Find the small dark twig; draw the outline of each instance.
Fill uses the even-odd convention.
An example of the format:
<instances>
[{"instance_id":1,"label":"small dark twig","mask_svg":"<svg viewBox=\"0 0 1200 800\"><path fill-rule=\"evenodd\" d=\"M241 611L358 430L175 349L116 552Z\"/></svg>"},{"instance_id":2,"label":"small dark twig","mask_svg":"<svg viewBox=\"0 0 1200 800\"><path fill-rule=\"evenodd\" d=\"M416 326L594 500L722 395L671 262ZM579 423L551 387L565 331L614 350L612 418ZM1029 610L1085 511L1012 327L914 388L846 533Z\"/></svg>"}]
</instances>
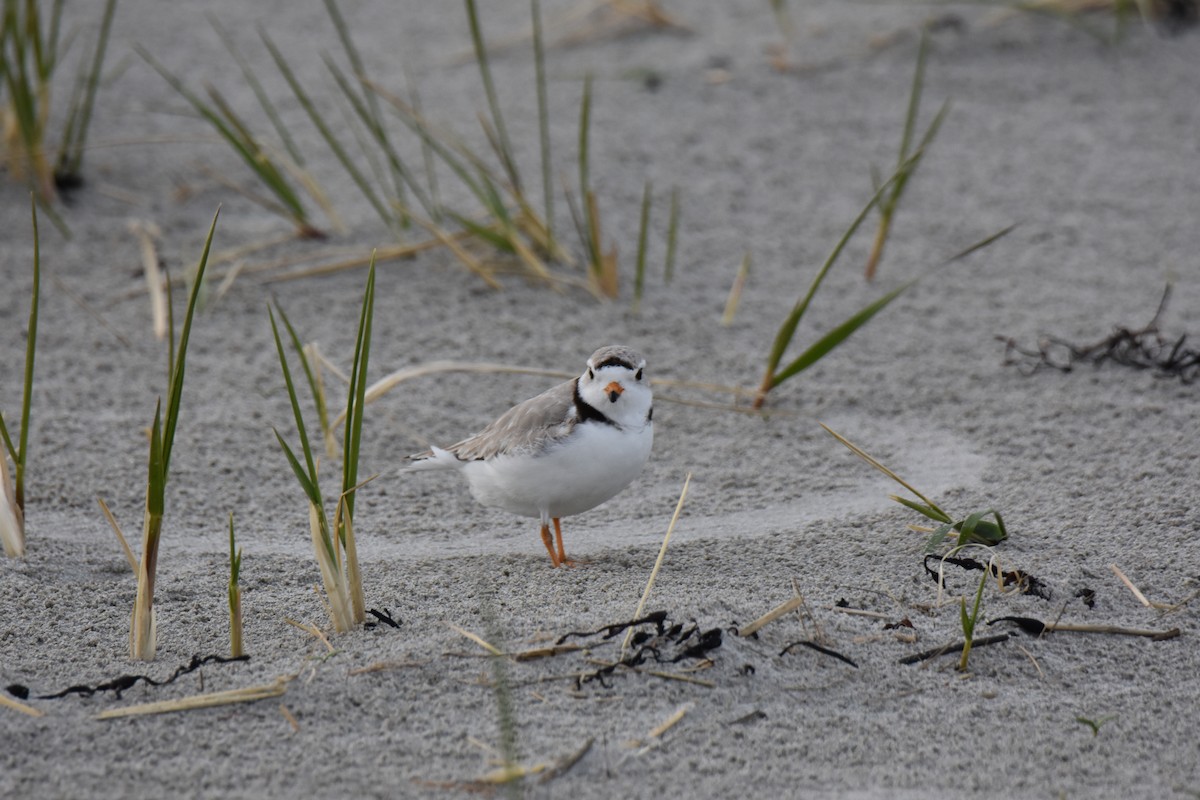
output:
<instances>
[{"instance_id":1,"label":"small dark twig","mask_svg":"<svg viewBox=\"0 0 1200 800\"><path fill-rule=\"evenodd\" d=\"M380 626L380 624L395 628L401 627L401 622L393 618L390 609L385 608L381 611L377 609L368 609L366 613L374 617L378 621L373 623L369 622L363 626L368 629Z\"/></svg>"},{"instance_id":2,"label":"small dark twig","mask_svg":"<svg viewBox=\"0 0 1200 800\"><path fill-rule=\"evenodd\" d=\"M1026 376L1045 368L1070 372L1077 363L1088 363L1098 366L1108 361L1137 369L1151 369L1166 377L1176 377L1186 384L1200 378L1200 351L1186 346L1187 334L1182 335L1177 339L1169 339L1160 330L1159 323L1166 310L1172 287L1167 284L1155 315L1145 327L1135 330L1120 325L1106 338L1089 345L1077 345L1059 337L1044 335L1039 338L1036 349L1022 348L1013 337L996 336L998 340L1005 343L1004 365L1017 365Z\"/></svg>"},{"instance_id":3,"label":"small dark twig","mask_svg":"<svg viewBox=\"0 0 1200 800\"><path fill-rule=\"evenodd\" d=\"M787 645L779 654L781 656L788 654L793 648L800 646L808 647L820 653L834 657L855 668L858 668L857 663L848 657L838 652L808 640L800 640Z\"/></svg>"},{"instance_id":4,"label":"small dark twig","mask_svg":"<svg viewBox=\"0 0 1200 800\"><path fill-rule=\"evenodd\" d=\"M605 626L595 631L583 632L568 632L557 639L555 644L562 644L569 638L587 638L602 634L604 639L610 639L629 628L645 624L654 624L657 628L658 635L662 635L664 631L664 621L667 616L667 611L655 611L641 618Z\"/></svg>"},{"instance_id":5,"label":"small dark twig","mask_svg":"<svg viewBox=\"0 0 1200 800\"><path fill-rule=\"evenodd\" d=\"M151 686L163 686L173 682L183 675L190 673L209 663L222 664L236 662L249 661L249 656L227 657L214 655L206 657L193 656L189 663L176 669L173 675L159 682L145 675L123 675L95 686L77 685L52 694L38 695L36 699L59 699L71 694L86 696L108 691L114 692L115 697L120 699L124 691L141 682ZM14 684L6 687L8 693L20 699L27 699L30 695L29 689L23 685Z\"/></svg>"},{"instance_id":6,"label":"small dark twig","mask_svg":"<svg viewBox=\"0 0 1200 800\"><path fill-rule=\"evenodd\" d=\"M966 644L963 640L936 648L928 650L899 659L899 664L910 664L917 663L946 654L960 654ZM1009 640L1010 635L1006 633L987 637L973 639L972 648L976 648Z\"/></svg>"}]
</instances>

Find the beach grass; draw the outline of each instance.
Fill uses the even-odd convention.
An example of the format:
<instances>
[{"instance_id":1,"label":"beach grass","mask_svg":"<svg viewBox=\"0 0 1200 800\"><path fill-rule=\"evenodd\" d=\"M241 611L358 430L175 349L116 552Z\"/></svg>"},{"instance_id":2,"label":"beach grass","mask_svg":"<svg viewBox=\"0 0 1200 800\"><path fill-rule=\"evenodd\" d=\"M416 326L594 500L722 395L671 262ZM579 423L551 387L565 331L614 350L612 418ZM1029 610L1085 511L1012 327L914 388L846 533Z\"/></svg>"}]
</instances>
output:
<instances>
[{"instance_id":1,"label":"beach grass","mask_svg":"<svg viewBox=\"0 0 1200 800\"><path fill-rule=\"evenodd\" d=\"M934 140L950 108L949 101L945 101L914 148L913 143L917 118L919 113L929 46L928 34L923 32L918 49L917 58L896 166L897 175L890 188L878 202L879 223L873 243L867 259L864 275L868 283L874 280L893 222L895 215L908 184ZM879 180L873 169L873 178L877 184Z\"/></svg>"},{"instance_id":2,"label":"beach grass","mask_svg":"<svg viewBox=\"0 0 1200 800\"><path fill-rule=\"evenodd\" d=\"M354 497L360 485L358 478L359 454L366 401L366 377L368 368L375 293L375 262L371 260L363 297L345 415L341 457L342 481L332 520L328 516L319 481L319 461L314 454L276 316L282 321L293 349L300 359L313 398L321 397L314 372L304 354L304 348L295 329L280 306L268 309L276 347L292 410L303 463L276 428L275 435L307 499L309 526L315 554L326 592L332 625L337 632L347 632L365 621L365 607L353 525Z\"/></svg>"},{"instance_id":3,"label":"beach grass","mask_svg":"<svg viewBox=\"0 0 1200 800\"><path fill-rule=\"evenodd\" d=\"M174 439L179 419L190 332L219 215L219 209L212 220L190 290L185 318L176 344L174 327L170 325L169 359L169 377L165 408L161 398L157 403L150 434L147 489L143 521L143 536L141 554L137 572L137 593L131 622L130 641L131 659L146 661L154 660L156 651L156 627L153 603L168 479Z\"/></svg>"},{"instance_id":4,"label":"beach grass","mask_svg":"<svg viewBox=\"0 0 1200 800\"><path fill-rule=\"evenodd\" d=\"M81 59L68 100L59 143L53 146L49 141L55 77L59 71L66 48L61 35L65 1L4 0L0 16L0 127L4 130L0 143L0 161L16 179L28 182L41 203L47 203L57 197L58 191L80 185L88 135L117 1L106 0L101 12L98 31L91 43L91 51Z\"/></svg>"},{"instance_id":5,"label":"beach grass","mask_svg":"<svg viewBox=\"0 0 1200 800\"><path fill-rule=\"evenodd\" d=\"M918 499L914 500L896 495L889 495L890 499L939 524L933 529L919 528L923 532L931 533L926 545L926 552L933 552L940 548L945 540L956 532L953 548L957 550L969 544L993 546L1007 539L1008 533L1000 513L992 509L973 513L957 519L939 506L911 484L860 447L822 422L822 428L855 455L902 486Z\"/></svg>"},{"instance_id":6,"label":"beach grass","mask_svg":"<svg viewBox=\"0 0 1200 800\"><path fill-rule=\"evenodd\" d=\"M244 655L243 632L243 622L240 581L240 576L242 557L242 550L236 546L236 542L233 512L229 516L229 566L228 601L230 624L230 646L231 658L238 658Z\"/></svg>"},{"instance_id":7,"label":"beach grass","mask_svg":"<svg viewBox=\"0 0 1200 800\"><path fill-rule=\"evenodd\" d=\"M40 282L41 268L40 245L36 202L31 199L33 251L31 302L27 326L22 398L17 439L15 443L2 413L0 413L0 437L3 441L5 452L0 452L0 541L6 557L13 558L23 557L25 552L25 479L29 451L28 447L40 301ZM13 475L8 474L7 458L11 458L14 466Z\"/></svg>"}]
</instances>

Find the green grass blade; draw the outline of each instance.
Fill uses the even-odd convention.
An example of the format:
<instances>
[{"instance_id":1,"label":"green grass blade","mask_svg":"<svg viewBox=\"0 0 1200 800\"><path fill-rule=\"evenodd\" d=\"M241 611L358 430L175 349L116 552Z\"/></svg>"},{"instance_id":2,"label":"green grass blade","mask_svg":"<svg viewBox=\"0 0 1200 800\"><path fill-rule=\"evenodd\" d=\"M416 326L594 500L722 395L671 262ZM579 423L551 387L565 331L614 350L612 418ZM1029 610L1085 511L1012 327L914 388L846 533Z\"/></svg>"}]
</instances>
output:
<instances>
[{"instance_id":1,"label":"green grass blade","mask_svg":"<svg viewBox=\"0 0 1200 800\"><path fill-rule=\"evenodd\" d=\"M472 40L492 119L499 141L499 152L503 167L514 189L519 193L521 188L520 176L516 166L510 141L505 127L492 76L486 48L483 38L475 0L465 0L466 8Z\"/></svg>"},{"instance_id":2,"label":"green grass blade","mask_svg":"<svg viewBox=\"0 0 1200 800\"><path fill-rule=\"evenodd\" d=\"M189 295L188 305L171 374L171 380L168 390L166 412L164 422L162 446L163 466L163 479L165 483L168 474L173 441L179 414L188 345L197 300L200 294L212 242L220 212L219 208L213 217Z\"/></svg>"},{"instance_id":3,"label":"green grass blade","mask_svg":"<svg viewBox=\"0 0 1200 800\"><path fill-rule=\"evenodd\" d=\"M242 552L236 548L233 513L230 511L229 518L230 570L230 579L231 587L236 586L239 581Z\"/></svg>"},{"instance_id":4,"label":"green grass blade","mask_svg":"<svg viewBox=\"0 0 1200 800\"><path fill-rule=\"evenodd\" d=\"M363 421L365 412L365 396L373 317L375 290L375 260L373 252L364 294L348 397L346 422L343 446L343 490L348 516L353 515L355 493L351 491L357 484L359 453Z\"/></svg>"},{"instance_id":5,"label":"green grass blade","mask_svg":"<svg viewBox=\"0 0 1200 800\"><path fill-rule=\"evenodd\" d=\"M677 237L680 208L678 187L674 187L672 191L670 205L665 259L664 264L664 282L668 284L672 281L676 254Z\"/></svg>"},{"instance_id":6,"label":"green grass blade","mask_svg":"<svg viewBox=\"0 0 1200 800\"><path fill-rule=\"evenodd\" d=\"M776 386L813 365L863 326L874 316L915 283L914 279L893 290L868 305L828 332L804 351L800 355L772 377L772 386Z\"/></svg>"},{"instance_id":7,"label":"green grass blade","mask_svg":"<svg viewBox=\"0 0 1200 800\"><path fill-rule=\"evenodd\" d=\"M592 98L592 76L589 72L585 77L583 91L581 99L578 138L579 145L578 150L579 192L581 197L586 198L589 188L589 139Z\"/></svg>"},{"instance_id":8,"label":"green grass blade","mask_svg":"<svg viewBox=\"0 0 1200 800\"><path fill-rule=\"evenodd\" d=\"M429 215L435 213L430 201L391 143L376 110L369 107L354 89L349 80L331 59L326 56L325 64L342 94L366 129L383 155L393 179L395 195L401 206L404 202L405 184L415 193L418 202ZM367 96L377 104L376 95L368 90Z\"/></svg>"},{"instance_id":9,"label":"green grass blade","mask_svg":"<svg viewBox=\"0 0 1200 800\"><path fill-rule=\"evenodd\" d=\"M299 228L308 224L307 214L299 195L293 190L284 173L274 162L263 148L254 134L224 99L222 95L211 86L206 88L216 110L224 119L232 132L236 135L242 150L250 154L253 162L251 166L261 180L286 207L285 215L292 218Z\"/></svg>"},{"instance_id":10,"label":"green grass blade","mask_svg":"<svg viewBox=\"0 0 1200 800\"><path fill-rule=\"evenodd\" d=\"M301 470L292 453L280 436L280 440L299 479L303 475L301 482L314 505L321 507L317 472L301 410L282 340L279 334L273 310L268 305L268 311L278 355L293 413L302 451L305 457L306 472ZM302 348L296 346L307 371L307 364L303 356ZM280 307L280 316L287 322L286 316ZM292 332L293 344L297 346L298 340ZM292 327L288 324L289 332Z\"/></svg>"},{"instance_id":11,"label":"green grass blade","mask_svg":"<svg viewBox=\"0 0 1200 800\"><path fill-rule=\"evenodd\" d=\"M0 412L0 436L10 457L16 462L17 456L17 451L10 436L9 432L3 418L3 414Z\"/></svg>"},{"instance_id":12,"label":"green grass blade","mask_svg":"<svg viewBox=\"0 0 1200 800\"><path fill-rule=\"evenodd\" d=\"M925 69L929 47L927 30L922 30L917 55L917 60L913 78L897 162L902 163L908 158L914 132L916 120L919 114L920 100L923 88Z\"/></svg>"},{"instance_id":13,"label":"green grass blade","mask_svg":"<svg viewBox=\"0 0 1200 800\"><path fill-rule=\"evenodd\" d=\"M442 204L435 163L435 152L431 145L423 137L419 137L421 141L422 158L431 206L430 214L434 222L441 223L441 212ZM415 86L410 86L409 90L411 107L416 117L421 118L422 112L420 95ZM373 93L373 89L367 88Z\"/></svg>"},{"instance_id":14,"label":"green grass blade","mask_svg":"<svg viewBox=\"0 0 1200 800\"><path fill-rule=\"evenodd\" d=\"M930 519L944 524L948 524L952 522L943 511L937 508L926 504L914 501L892 494L890 498L908 508L917 512Z\"/></svg>"},{"instance_id":15,"label":"green grass blade","mask_svg":"<svg viewBox=\"0 0 1200 800\"><path fill-rule=\"evenodd\" d=\"M40 239L37 216L37 206L31 195L31 209L34 251L33 258L33 283L31 295L31 307L28 321L22 401L18 445L13 454L15 470L14 478L16 503L18 508L24 511L24 478L27 461L33 384L40 303ZM5 430L6 443L11 447L11 442Z\"/></svg>"},{"instance_id":16,"label":"green grass blade","mask_svg":"<svg viewBox=\"0 0 1200 800\"><path fill-rule=\"evenodd\" d=\"M283 174L266 155L248 128L213 89L209 93L217 107L208 104L184 85L182 81L158 62L143 48L135 45L135 50L163 77L172 88L191 104L200 116L208 122L262 182L288 210L287 215L298 228L310 227L307 215L302 202Z\"/></svg>"},{"instance_id":17,"label":"green grass blade","mask_svg":"<svg viewBox=\"0 0 1200 800\"><path fill-rule=\"evenodd\" d=\"M486 242L502 252L511 254L516 252L512 242L507 236L486 225L479 223L453 211L447 211L449 217L476 238Z\"/></svg>"},{"instance_id":18,"label":"green grass blade","mask_svg":"<svg viewBox=\"0 0 1200 800\"><path fill-rule=\"evenodd\" d=\"M295 475L303 490L311 503L321 509L322 503L319 488L301 464L290 447L274 427L273 430Z\"/></svg>"},{"instance_id":19,"label":"green grass blade","mask_svg":"<svg viewBox=\"0 0 1200 800\"><path fill-rule=\"evenodd\" d=\"M282 53L270 38L263 27L259 26L258 32L261 40L299 103L356 186L379 216L390 227L394 227L398 222L396 218L381 201L366 179L334 135L310 97L297 78Z\"/></svg>"},{"instance_id":20,"label":"green grass blade","mask_svg":"<svg viewBox=\"0 0 1200 800\"><path fill-rule=\"evenodd\" d=\"M403 175L410 186L415 186L407 177L407 171L403 169L403 163L395 152L387 135L377 97L366 85L367 75L364 63L350 33L346 23L335 0L325 0L325 5L353 71L363 90L363 98L369 111L367 117L370 121L368 125L376 135L381 147L388 155L394 179ZM404 202L402 184L397 181L396 185L399 199Z\"/></svg>"},{"instance_id":21,"label":"green grass blade","mask_svg":"<svg viewBox=\"0 0 1200 800\"><path fill-rule=\"evenodd\" d=\"M231 656L238 659L244 655L243 638L243 623L241 603L241 595L239 583L242 551L236 548L233 516L232 511L229 516L230 563L230 575L228 585L228 604L230 615L230 634Z\"/></svg>"},{"instance_id":22,"label":"green grass blade","mask_svg":"<svg viewBox=\"0 0 1200 800\"><path fill-rule=\"evenodd\" d=\"M776 377L778 367L798 325L827 274L840 256L844 248L872 209L900 174L899 170L878 188L840 238L813 280L806 293L793 308L778 331L772 345L768 358L766 374L768 378ZM901 170L907 167L907 161Z\"/></svg>"},{"instance_id":23,"label":"green grass blade","mask_svg":"<svg viewBox=\"0 0 1200 800\"><path fill-rule=\"evenodd\" d=\"M305 162L302 154L293 139L287 126L283 124L277 109L254 72L226 29L221 25L216 15L210 13L207 18L220 39L237 64L244 77L291 158L298 166L303 166Z\"/></svg>"},{"instance_id":24,"label":"green grass blade","mask_svg":"<svg viewBox=\"0 0 1200 800\"><path fill-rule=\"evenodd\" d=\"M634 309L635 313L640 307L644 286L645 261L650 214L652 185L648 180L644 188L640 219L637 254L635 265Z\"/></svg>"},{"instance_id":25,"label":"green grass blade","mask_svg":"<svg viewBox=\"0 0 1200 800\"><path fill-rule=\"evenodd\" d=\"M539 127L539 136L546 226L548 239L554 242L554 219L551 147L548 116L548 100L544 58L544 47L540 0L531 0L531 13Z\"/></svg>"},{"instance_id":26,"label":"green grass blade","mask_svg":"<svg viewBox=\"0 0 1200 800\"><path fill-rule=\"evenodd\" d=\"M387 102L401 122L420 138L424 146L429 148L483 204L487 204L486 194L467 166L467 162L482 172L486 172L486 168L479 158L447 131L436 129L408 103L398 96L373 83L368 86Z\"/></svg>"},{"instance_id":27,"label":"green grass blade","mask_svg":"<svg viewBox=\"0 0 1200 800\"><path fill-rule=\"evenodd\" d=\"M952 518L921 492L877 459L855 444L823 423L819 423L822 428L855 455L902 486L924 502L926 506L941 514L941 518L948 524ZM900 497L892 495L892 499L903 502Z\"/></svg>"},{"instance_id":28,"label":"green grass blade","mask_svg":"<svg viewBox=\"0 0 1200 800\"><path fill-rule=\"evenodd\" d=\"M968 615L966 608L966 599L962 599L960 608L962 629L964 634L964 645L961 655L959 667L959 671L966 671L969 657L973 642L974 632L978 621L983 593L988 575L988 571L986 569L984 574L981 578L975 597L972 612Z\"/></svg>"},{"instance_id":29,"label":"green grass blade","mask_svg":"<svg viewBox=\"0 0 1200 800\"><path fill-rule=\"evenodd\" d=\"M949 522L938 527L930 536L925 545L925 552L928 554L936 552L953 529L953 525Z\"/></svg>"},{"instance_id":30,"label":"green grass blade","mask_svg":"<svg viewBox=\"0 0 1200 800\"><path fill-rule=\"evenodd\" d=\"M1004 529L998 513L992 510L973 513L953 527L960 532L956 546L961 546L970 542L977 542L989 546L994 546L1007 538L1007 533ZM984 518L990 515L995 516L999 524L991 523Z\"/></svg>"},{"instance_id":31,"label":"green grass blade","mask_svg":"<svg viewBox=\"0 0 1200 800\"><path fill-rule=\"evenodd\" d=\"M943 265L947 265L956 261L964 259L979 250L990 245L1013 231L1017 226L1017 224L1012 224L998 231L971 245L943 262Z\"/></svg>"},{"instance_id":32,"label":"green grass blade","mask_svg":"<svg viewBox=\"0 0 1200 800\"><path fill-rule=\"evenodd\" d=\"M162 516L165 504L165 488L167 477L164 459L161 415L162 403L160 398L156 404L156 410L150 437L148 467L148 485L146 505L147 511L153 515Z\"/></svg>"},{"instance_id":33,"label":"green grass blade","mask_svg":"<svg viewBox=\"0 0 1200 800\"><path fill-rule=\"evenodd\" d=\"M107 0L103 13L90 68L86 74L81 104L72 104L65 130L62 148L56 173L56 179L61 180L77 179L81 170L84 152L108 41L115 12L116 0Z\"/></svg>"}]
</instances>

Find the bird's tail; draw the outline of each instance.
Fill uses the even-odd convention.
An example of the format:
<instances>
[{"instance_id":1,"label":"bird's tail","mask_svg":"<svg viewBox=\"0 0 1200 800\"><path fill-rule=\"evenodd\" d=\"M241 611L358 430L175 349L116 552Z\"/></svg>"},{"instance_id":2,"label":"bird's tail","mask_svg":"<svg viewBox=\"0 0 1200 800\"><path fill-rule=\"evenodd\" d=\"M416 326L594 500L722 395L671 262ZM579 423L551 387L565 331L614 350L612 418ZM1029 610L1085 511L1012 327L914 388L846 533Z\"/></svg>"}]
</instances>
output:
<instances>
[{"instance_id":1,"label":"bird's tail","mask_svg":"<svg viewBox=\"0 0 1200 800\"><path fill-rule=\"evenodd\" d=\"M408 457L407 462L398 472L404 473L427 470L452 469L460 468L463 463L458 457L451 452L434 446L428 451Z\"/></svg>"}]
</instances>

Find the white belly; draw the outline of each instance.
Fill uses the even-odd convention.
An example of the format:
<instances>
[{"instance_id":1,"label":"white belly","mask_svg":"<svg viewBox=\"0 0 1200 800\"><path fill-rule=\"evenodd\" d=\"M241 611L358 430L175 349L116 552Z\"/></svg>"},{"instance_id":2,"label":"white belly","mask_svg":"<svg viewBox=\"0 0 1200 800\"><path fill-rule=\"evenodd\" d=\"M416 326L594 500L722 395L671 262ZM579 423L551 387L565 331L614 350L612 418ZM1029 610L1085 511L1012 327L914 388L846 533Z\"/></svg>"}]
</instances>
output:
<instances>
[{"instance_id":1,"label":"white belly","mask_svg":"<svg viewBox=\"0 0 1200 800\"><path fill-rule=\"evenodd\" d=\"M651 452L653 433L649 425L639 431L621 430L606 424L586 424L578 426L570 438L541 455L507 455L484 461L471 461L462 467L473 495L481 503L527 517L564 517L587 511L610 499L624 489L639 475Z\"/></svg>"}]
</instances>

